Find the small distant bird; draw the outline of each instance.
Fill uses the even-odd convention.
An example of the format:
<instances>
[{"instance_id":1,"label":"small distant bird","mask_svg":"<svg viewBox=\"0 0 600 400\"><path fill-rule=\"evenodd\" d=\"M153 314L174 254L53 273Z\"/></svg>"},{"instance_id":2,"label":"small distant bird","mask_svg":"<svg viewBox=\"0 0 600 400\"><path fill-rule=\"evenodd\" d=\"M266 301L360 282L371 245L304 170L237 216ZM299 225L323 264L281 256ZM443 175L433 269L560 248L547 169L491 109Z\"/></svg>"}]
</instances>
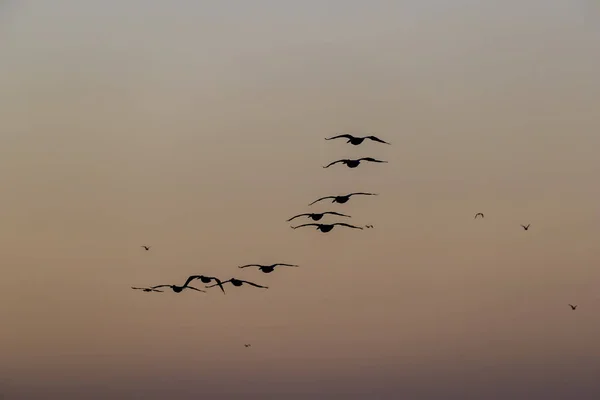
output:
<instances>
[{"instance_id":1,"label":"small distant bird","mask_svg":"<svg viewBox=\"0 0 600 400\"><path fill-rule=\"evenodd\" d=\"M152 247L150 246L140 246L143 248L147 251Z\"/></svg>"},{"instance_id":2,"label":"small distant bird","mask_svg":"<svg viewBox=\"0 0 600 400\"><path fill-rule=\"evenodd\" d=\"M183 286L186 287L194 280L197 279L206 284L211 283L209 282L215 281L217 285L222 289L223 293L225 293L221 280L215 277L210 277L202 275L190 275Z\"/></svg>"},{"instance_id":3,"label":"small distant bird","mask_svg":"<svg viewBox=\"0 0 600 400\"><path fill-rule=\"evenodd\" d=\"M328 168L333 165L338 163L342 163L344 164L349 168L355 168L359 166L362 160L363 161L367 161L379 163L387 163L387 161L378 160L374 158L370 157L362 157L364 158L354 159L342 159L332 162L326 166L323 166L323 168Z\"/></svg>"},{"instance_id":4,"label":"small distant bird","mask_svg":"<svg viewBox=\"0 0 600 400\"><path fill-rule=\"evenodd\" d=\"M247 284L255 287L268 289L268 287L259 285L248 281L232 278L230 279L222 282L222 284L229 283L230 283L234 286L239 287L243 285L243 284ZM214 285L206 286L206 288L211 288L215 286L217 286L217 284L212 284Z\"/></svg>"},{"instance_id":5,"label":"small distant bird","mask_svg":"<svg viewBox=\"0 0 600 400\"><path fill-rule=\"evenodd\" d=\"M352 135L348 134L341 134L343 135L339 135L329 138L325 138L325 140L330 140L340 138L346 138L348 139L347 143L349 143L353 145L360 145L365 139L369 139L373 141L390 145L390 143L384 141L374 136L356 137Z\"/></svg>"},{"instance_id":6,"label":"small distant bird","mask_svg":"<svg viewBox=\"0 0 600 400\"><path fill-rule=\"evenodd\" d=\"M576 310L577 306L578 305L573 305L569 304L569 306L570 306L572 310Z\"/></svg>"},{"instance_id":7,"label":"small distant bird","mask_svg":"<svg viewBox=\"0 0 600 400\"><path fill-rule=\"evenodd\" d=\"M251 344L244 344L244 345L246 348L251 347Z\"/></svg>"},{"instance_id":8,"label":"small distant bird","mask_svg":"<svg viewBox=\"0 0 600 400\"><path fill-rule=\"evenodd\" d=\"M270 265L253 264L249 264L242 266L237 267L239 268L255 267L259 267L257 268L264 273L269 273L273 272L276 266L298 267L298 265L287 264L283 263L277 263Z\"/></svg>"},{"instance_id":9,"label":"small distant bird","mask_svg":"<svg viewBox=\"0 0 600 400\"><path fill-rule=\"evenodd\" d=\"M141 290L145 292L163 292L162 290L158 290L153 288L147 288L131 287L132 289L137 290Z\"/></svg>"},{"instance_id":10,"label":"small distant bird","mask_svg":"<svg viewBox=\"0 0 600 400\"><path fill-rule=\"evenodd\" d=\"M525 227L525 225L521 225L521 226L524 230L528 230L530 226L530 224L526 225Z\"/></svg>"},{"instance_id":11,"label":"small distant bird","mask_svg":"<svg viewBox=\"0 0 600 400\"><path fill-rule=\"evenodd\" d=\"M324 233L330 232L334 227L338 225L341 226L345 226L351 228L358 229L362 230L364 228L342 223L324 224L308 223L310 224L305 224L295 227L291 227L294 229L307 226L316 226L318 230Z\"/></svg>"},{"instance_id":12,"label":"small distant bird","mask_svg":"<svg viewBox=\"0 0 600 400\"><path fill-rule=\"evenodd\" d=\"M366 225L365 228L372 228L375 226L371 225Z\"/></svg>"},{"instance_id":13,"label":"small distant bird","mask_svg":"<svg viewBox=\"0 0 600 400\"><path fill-rule=\"evenodd\" d=\"M480 217L484 218L484 214L482 213L477 213L474 218L475 220L478 216L482 216Z\"/></svg>"},{"instance_id":14,"label":"small distant bird","mask_svg":"<svg viewBox=\"0 0 600 400\"><path fill-rule=\"evenodd\" d=\"M321 220L324 215L329 214L334 215L351 218L349 215L342 214L337 212L327 211L328 212L316 213L305 213L297 215L287 220L287 222L289 222L296 218L303 216L307 216L312 219L312 220L317 221Z\"/></svg>"},{"instance_id":15,"label":"small distant bird","mask_svg":"<svg viewBox=\"0 0 600 400\"><path fill-rule=\"evenodd\" d=\"M172 289L173 292L178 293L182 292L185 289L190 289L201 292L206 292L206 291L198 289L194 287L186 285L182 286L174 285L159 285L151 287L151 289L155 289L163 287L167 287Z\"/></svg>"},{"instance_id":16,"label":"small distant bird","mask_svg":"<svg viewBox=\"0 0 600 400\"><path fill-rule=\"evenodd\" d=\"M378 194L362 192L354 192L356 193L351 193L346 195L330 196L326 196L318 199L309 204L309 206L314 204L322 200L329 199L329 198L333 199L331 203L336 203L343 204L349 201L350 197L354 195L378 195Z\"/></svg>"}]
</instances>

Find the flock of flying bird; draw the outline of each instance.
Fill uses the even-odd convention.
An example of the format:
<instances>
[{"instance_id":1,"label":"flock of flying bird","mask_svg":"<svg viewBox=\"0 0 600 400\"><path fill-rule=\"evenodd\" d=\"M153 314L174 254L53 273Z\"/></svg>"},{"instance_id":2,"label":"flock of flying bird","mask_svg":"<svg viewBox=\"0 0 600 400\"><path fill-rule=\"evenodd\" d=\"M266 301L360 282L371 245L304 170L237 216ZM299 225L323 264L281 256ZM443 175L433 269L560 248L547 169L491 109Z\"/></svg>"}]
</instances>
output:
<instances>
[{"instance_id":1,"label":"flock of flying bird","mask_svg":"<svg viewBox=\"0 0 600 400\"><path fill-rule=\"evenodd\" d=\"M198 280L206 285L206 289L217 287L225 294L224 284L229 283L235 287L240 287L245 284L258 288L268 289L268 287L244 280L233 278L223 281L216 277L201 275L190 275L182 285L170 284L164 284L147 287L132 287L132 289L147 292L163 292L168 287L175 293L181 293L185 288L200 292L207 292L190 285L194 281ZM307 223L291 227L297 229L303 227L313 226L322 233L328 233L338 226L362 230L363 227L342 222L322 223L316 222L322 220L324 216L329 215L347 218L352 218L348 215L334 211L325 211L323 212L309 212L296 215L286 221L290 222L300 217L306 217L315 222ZM360 192L353 192L343 195L331 195L320 198L312 202L309 206L324 200L331 199L331 204L345 204L354 196L362 195L375 197L376 193ZM336 164L341 163L349 168L356 168L364 161L379 163L387 163L387 161L379 160L372 157L362 157L357 159L342 159L334 161L322 168L328 168ZM380 143L389 145L391 144L375 136L358 137L348 134L343 134L324 139L329 140L342 138L347 139L347 143L356 146L361 144L367 139ZM262 273L272 273L277 266L298 267L298 264L276 263L271 265L251 264L239 266L240 269L251 267L257 267ZM477 212L474 218L485 217L483 213ZM526 231L529 230L530 224L520 226ZM577 305L568 304L572 310L576 309ZM140 246L149 252L150 246ZM363 228L373 228L373 225L367 225ZM251 347L248 343L244 347Z\"/></svg>"}]
</instances>

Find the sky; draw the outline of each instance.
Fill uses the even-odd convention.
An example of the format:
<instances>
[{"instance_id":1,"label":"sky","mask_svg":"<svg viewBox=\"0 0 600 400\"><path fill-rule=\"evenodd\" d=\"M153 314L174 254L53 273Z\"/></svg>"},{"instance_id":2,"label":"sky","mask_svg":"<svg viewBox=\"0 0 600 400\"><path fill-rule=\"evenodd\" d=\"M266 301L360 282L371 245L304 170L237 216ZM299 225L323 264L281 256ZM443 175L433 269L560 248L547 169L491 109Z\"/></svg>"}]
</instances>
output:
<instances>
[{"instance_id":1,"label":"sky","mask_svg":"<svg viewBox=\"0 0 600 400\"><path fill-rule=\"evenodd\" d=\"M0 183L2 188L0 238L3 288L0 292L0 395L7 399L267 399L483 399L597 399L600 395L600 272L599 265L600 205L600 4L590 0L443 0L169 1L39 1L0 2ZM143 293L129 287L181 283L192 273L246 279L270 288L226 287L227 291ZM289 217L312 210L341 212L353 216L346 222L375 228L360 230L337 228L325 235L311 228L290 229ZM393 145L370 142L357 146L323 138L346 132L362 135L375 134ZM357 191L374 192L379 196L357 196L344 205L323 202L308 206L316 198ZM389 163L320 168L333 160L372 156ZM299 264L267 274L237 265L277 262Z\"/></svg>"}]
</instances>

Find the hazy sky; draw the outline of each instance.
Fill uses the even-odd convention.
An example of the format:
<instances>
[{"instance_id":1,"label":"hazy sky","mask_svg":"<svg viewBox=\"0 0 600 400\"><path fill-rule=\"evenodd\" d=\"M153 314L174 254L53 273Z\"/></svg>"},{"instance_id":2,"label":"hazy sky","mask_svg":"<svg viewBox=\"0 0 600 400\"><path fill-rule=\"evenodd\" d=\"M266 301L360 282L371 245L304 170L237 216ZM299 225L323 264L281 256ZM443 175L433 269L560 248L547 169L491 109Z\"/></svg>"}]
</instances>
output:
<instances>
[{"instance_id":1,"label":"hazy sky","mask_svg":"<svg viewBox=\"0 0 600 400\"><path fill-rule=\"evenodd\" d=\"M9 399L335 399L588 400L600 398L600 255L597 244L600 233L600 7L594 0L393 0L116 1L28 1L0 3L0 238L3 287L0 293L0 394ZM229 287L225 296L220 291L146 294L129 287L181 282L193 273L247 279L271 287L267 290ZM376 226L362 231L336 228L326 235L309 228L291 230L285 219L311 209L349 213L353 224ZM373 133L393 143L392 147L369 142L357 147L322 139L340 132ZM320 167L340 157L377 156L390 164L365 164L354 170L338 165L325 170ZM353 198L348 204L307 204L321 196L368 190L380 196ZM287 262L301 265L264 274L237 264ZM472 219L475 212L485 212L485 219ZM527 233L518 225L532 223ZM575 313L566 304L580 304Z\"/></svg>"}]
</instances>

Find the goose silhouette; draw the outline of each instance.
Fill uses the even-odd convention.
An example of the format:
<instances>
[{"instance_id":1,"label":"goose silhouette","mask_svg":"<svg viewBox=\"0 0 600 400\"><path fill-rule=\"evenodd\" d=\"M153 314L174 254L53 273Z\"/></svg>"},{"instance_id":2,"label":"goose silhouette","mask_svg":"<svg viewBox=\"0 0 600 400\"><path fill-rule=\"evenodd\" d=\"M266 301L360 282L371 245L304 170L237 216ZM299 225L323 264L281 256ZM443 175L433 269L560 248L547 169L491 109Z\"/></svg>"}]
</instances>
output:
<instances>
[{"instance_id":1,"label":"goose silhouette","mask_svg":"<svg viewBox=\"0 0 600 400\"><path fill-rule=\"evenodd\" d=\"M135 287L131 287L131 289L137 290L141 290L145 292L163 292L162 290L158 290L153 288L146 287L146 288Z\"/></svg>"},{"instance_id":2,"label":"goose silhouette","mask_svg":"<svg viewBox=\"0 0 600 400\"><path fill-rule=\"evenodd\" d=\"M184 289L191 289L196 291L203 292L205 293L206 291L198 289L194 287L187 285L182 286L165 284L163 285L159 285L151 287L151 289L156 289L160 288L165 287L171 288L173 292L177 293L181 293Z\"/></svg>"},{"instance_id":3,"label":"goose silhouette","mask_svg":"<svg viewBox=\"0 0 600 400\"><path fill-rule=\"evenodd\" d=\"M370 157L362 157L364 158L354 159L342 159L332 162L326 166L323 166L323 168L329 168L329 167L338 163L342 163L344 164L349 168L355 168L359 166L361 162L362 161L366 161L380 163L387 163L387 161L378 160L374 158Z\"/></svg>"},{"instance_id":4,"label":"goose silhouette","mask_svg":"<svg viewBox=\"0 0 600 400\"><path fill-rule=\"evenodd\" d=\"M350 193L346 195L328 196L323 197L316 200L309 204L309 206L326 199L333 199L331 203L336 203L343 204L349 201L351 197L351 196L358 195L365 195L374 196L379 195L374 193L358 192L353 192L355 193Z\"/></svg>"},{"instance_id":5,"label":"goose silhouette","mask_svg":"<svg viewBox=\"0 0 600 400\"><path fill-rule=\"evenodd\" d=\"M242 286L244 284L250 285L259 288L263 288L268 289L268 287L256 284L257 283L250 282L248 281L232 278L230 279L222 282L222 284L231 283L233 286L238 287ZM218 285L219 284L212 284L214 285L206 286L206 288L211 288Z\"/></svg>"},{"instance_id":6,"label":"goose silhouette","mask_svg":"<svg viewBox=\"0 0 600 400\"><path fill-rule=\"evenodd\" d=\"M521 225L521 226L524 230L528 230L530 226L530 224L526 225Z\"/></svg>"},{"instance_id":7,"label":"goose silhouette","mask_svg":"<svg viewBox=\"0 0 600 400\"><path fill-rule=\"evenodd\" d=\"M347 143L349 143L356 146L356 145L360 145L365 139L369 139L377 142L390 145L391 144L380 139L375 136L371 136L357 137L350 134L341 134L343 135L339 135L328 138L325 138L325 140L331 140L339 138L346 138L348 139Z\"/></svg>"},{"instance_id":8,"label":"goose silhouette","mask_svg":"<svg viewBox=\"0 0 600 400\"><path fill-rule=\"evenodd\" d=\"M210 283L214 280L218 286L219 286L225 295L225 291L222 285L222 284L221 280L215 277L211 277L202 275L190 275L183 286L185 287L189 285L192 281L198 279L202 282L206 284Z\"/></svg>"},{"instance_id":9,"label":"goose silhouette","mask_svg":"<svg viewBox=\"0 0 600 400\"><path fill-rule=\"evenodd\" d=\"M351 218L349 215L342 214L337 212L327 211L328 212L314 213L307 213L299 214L287 220L287 222L289 222L299 217L306 216L315 221L317 221L321 220L324 215L334 215Z\"/></svg>"},{"instance_id":10,"label":"goose silhouette","mask_svg":"<svg viewBox=\"0 0 600 400\"><path fill-rule=\"evenodd\" d=\"M478 216L482 216L480 217L484 218L484 214L482 213L477 213L474 218L475 220Z\"/></svg>"},{"instance_id":11,"label":"goose silhouette","mask_svg":"<svg viewBox=\"0 0 600 400\"><path fill-rule=\"evenodd\" d=\"M264 273L270 273L274 271L275 267L279 266L298 267L298 265L287 264L283 263L277 263L270 265L252 264L248 264L243 266L239 266L240 269L250 267L258 267L259 270Z\"/></svg>"},{"instance_id":12,"label":"goose silhouette","mask_svg":"<svg viewBox=\"0 0 600 400\"><path fill-rule=\"evenodd\" d=\"M305 224L294 227L291 228L296 229L303 227L310 226L314 226L318 227L316 229L324 233L330 232L336 226L344 226L355 229L359 229L361 230L364 228L344 223L323 224L313 223L308 223L310 224Z\"/></svg>"}]
</instances>

